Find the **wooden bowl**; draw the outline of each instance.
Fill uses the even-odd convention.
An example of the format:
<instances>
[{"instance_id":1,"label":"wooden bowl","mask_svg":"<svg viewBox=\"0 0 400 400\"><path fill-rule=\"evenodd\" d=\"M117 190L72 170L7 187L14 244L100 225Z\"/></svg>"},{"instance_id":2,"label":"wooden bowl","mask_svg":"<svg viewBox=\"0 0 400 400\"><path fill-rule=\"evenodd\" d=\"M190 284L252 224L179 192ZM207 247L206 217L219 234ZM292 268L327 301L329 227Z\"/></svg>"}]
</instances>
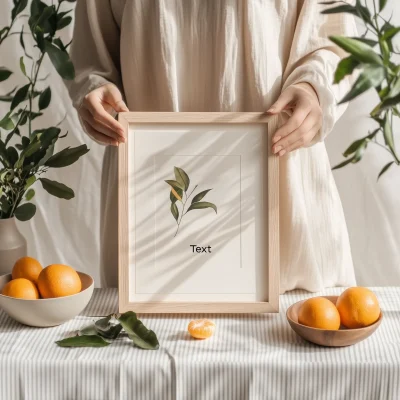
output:
<instances>
[{"instance_id":1,"label":"wooden bowl","mask_svg":"<svg viewBox=\"0 0 400 400\"><path fill-rule=\"evenodd\" d=\"M355 329L348 329L342 326L341 326L339 330L327 330L309 327L301 324L298 321L298 314L300 307L307 299L297 302L289 307L286 313L287 319L290 325L295 332L304 339L308 341L322 346L333 347L341 347L353 345L367 338L374 333L381 323L383 315L382 311L377 321L373 324L367 327ZM329 300L335 304L338 296L322 296Z\"/></svg>"},{"instance_id":2,"label":"wooden bowl","mask_svg":"<svg viewBox=\"0 0 400 400\"><path fill-rule=\"evenodd\" d=\"M10 317L23 324L38 327L47 327L59 325L77 316L86 306L90 300L93 293L94 285L94 281L92 277L84 273L77 271L82 283L82 288L80 292L74 295L55 298L41 299L34 300L14 298L0 294L0 306ZM5 284L11 280L11 274L7 274L0 276L0 293Z\"/></svg>"}]
</instances>

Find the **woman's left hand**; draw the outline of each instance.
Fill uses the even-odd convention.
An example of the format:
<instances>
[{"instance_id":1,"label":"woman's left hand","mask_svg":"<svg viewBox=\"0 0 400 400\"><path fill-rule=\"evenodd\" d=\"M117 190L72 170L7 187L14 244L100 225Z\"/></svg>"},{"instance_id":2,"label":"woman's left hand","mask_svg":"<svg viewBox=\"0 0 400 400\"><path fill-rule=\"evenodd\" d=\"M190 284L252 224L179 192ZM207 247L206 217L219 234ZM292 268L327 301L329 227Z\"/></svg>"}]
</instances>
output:
<instances>
[{"instance_id":1,"label":"woman's left hand","mask_svg":"<svg viewBox=\"0 0 400 400\"><path fill-rule=\"evenodd\" d=\"M273 144L272 150L274 154L281 156L289 152L303 147L307 147L319 131L322 125L322 111L320 106L318 97L313 87L309 84L304 82L290 86L284 90L276 102L267 112L274 115L279 113L286 109L293 109L293 113L286 123L277 130L272 140Z\"/></svg>"}]
</instances>

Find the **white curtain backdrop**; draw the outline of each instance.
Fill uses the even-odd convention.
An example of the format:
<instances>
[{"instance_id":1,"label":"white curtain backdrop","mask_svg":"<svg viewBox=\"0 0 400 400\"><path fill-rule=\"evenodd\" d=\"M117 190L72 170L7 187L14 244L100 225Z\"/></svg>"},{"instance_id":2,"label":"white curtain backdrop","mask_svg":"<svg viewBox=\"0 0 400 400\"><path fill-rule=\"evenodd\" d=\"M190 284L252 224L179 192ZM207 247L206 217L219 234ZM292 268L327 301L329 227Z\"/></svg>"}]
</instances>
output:
<instances>
[{"instance_id":1,"label":"white curtain backdrop","mask_svg":"<svg viewBox=\"0 0 400 400\"><path fill-rule=\"evenodd\" d=\"M91 151L75 164L67 168L50 170L47 177L64 183L74 189L76 197L68 201L58 199L47 194L39 184L35 184L37 213L31 221L19 224L19 228L28 241L29 254L37 258L45 265L52 263L65 263L90 274L99 282L99 217L101 164L104 148L89 140L83 132L62 81L46 58L41 76L49 75L42 88L50 86L52 90L52 101L44 116L35 120L34 127L46 127L55 125L67 115L61 127L70 134L58 143L59 148L87 143ZM372 144L362 162L334 172L335 178L342 200L349 231L358 284L368 286L400 285L400 168L393 167L377 182L377 176L380 170L390 159L389 153ZM369 92L352 103L326 142L332 165L337 164L342 158L341 154L352 141L363 136L376 126L366 117L377 101L373 92ZM0 49L0 66L5 66L16 72L6 83L0 85L0 94L12 89L14 85L23 82L23 76L19 69L19 59L22 54L18 41L18 34L4 42ZM7 25L13 4L12 0L2 0L2 11L0 15L0 28ZM393 0L389 4L388 9L393 9L393 21L400 25L400 4ZM73 32L71 25L62 32L66 43ZM10 103L0 103L0 115L5 115ZM26 43L29 48L29 36L26 34ZM13 30L19 30L17 25Z\"/></svg>"}]
</instances>

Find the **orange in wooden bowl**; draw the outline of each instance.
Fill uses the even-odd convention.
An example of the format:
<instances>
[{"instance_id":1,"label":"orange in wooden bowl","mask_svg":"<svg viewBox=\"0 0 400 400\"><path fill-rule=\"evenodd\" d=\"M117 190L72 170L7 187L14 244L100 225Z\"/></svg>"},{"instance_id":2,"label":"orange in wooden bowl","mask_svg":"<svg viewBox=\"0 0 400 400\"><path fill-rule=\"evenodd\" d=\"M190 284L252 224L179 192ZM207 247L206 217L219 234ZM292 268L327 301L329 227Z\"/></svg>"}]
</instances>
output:
<instances>
[{"instance_id":1,"label":"orange in wooden bowl","mask_svg":"<svg viewBox=\"0 0 400 400\"><path fill-rule=\"evenodd\" d=\"M299 310L298 317L298 321L300 324L315 328L329 330L338 330L340 327L340 316L338 311L334 304L329 300L323 297L315 297L307 300L302 304Z\"/></svg>"},{"instance_id":2,"label":"orange in wooden bowl","mask_svg":"<svg viewBox=\"0 0 400 400\"><path fill-rule=\"evenodd\" d=\"M191 336L197 339L204 339L208 338L212 336L215 330L215 324L214 322L207 319L197 319L199 320L194 320L190 322L188 326L188 330Z\"/></svg>"},{"instance_id":3,"label":"orange in wooden bowl","mask_svg":"<svg viewBox=\"0 0 400 400\"><path fill-rule=\"evenodd\" d=\"M381 311L377 297L371 290L363 287L352 287L345 290L337 299L336 306L340 315L342 325L348 328L353 329L366 327L372 325L378 320Z\"/></svg>"}]
</instances>

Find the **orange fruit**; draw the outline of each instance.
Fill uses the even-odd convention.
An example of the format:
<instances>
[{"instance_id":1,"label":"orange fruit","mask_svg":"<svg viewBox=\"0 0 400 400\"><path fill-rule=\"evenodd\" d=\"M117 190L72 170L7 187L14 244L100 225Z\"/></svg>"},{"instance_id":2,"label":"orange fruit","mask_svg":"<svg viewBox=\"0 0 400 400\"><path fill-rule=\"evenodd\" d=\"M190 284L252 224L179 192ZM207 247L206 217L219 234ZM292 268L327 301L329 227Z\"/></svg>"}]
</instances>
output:
<instances>
[{"instance_id":1,"label":"orange fruit","mask_svg":"<svg viewBox=\"0 0 400 400\"><path fill-rule=\"evenodd\" d=\"M16 262L13 268L12 273L12 279L24 278L29 280L37 284L37 280L39 275L43 268L41 264L35 259L31 257L22 257Z\"/></svg>"},{"instance_id":2,"label":"orange fruit","mask_svg":"<svg viewBox=\"0 0 400 400\"><path fill-rule=\"evenodd\" d=\"M345 290L338 298L336 304L338 310L341 318L341 322L345 327L353 329L369 326L377 321L380 315L380 308L378 300L375 294L369 289L362 287L353 287Z\"/></svg>"},{"instance_id":3,"label":"orange fruit","mask_svg":"<svg viewBox=\"0 0 400 400\"><path fill-rule=\"evenodd\" d=\"M43 298L52 298L73 295L81 291L81 281L79 276L75 270L70 266L58 264L52 264L43 269L38 278L38 288L40 293Z\"/></svg>"},{"instance_id":4,"label":"orange fruit","mask_svg":"<svg viewBox=\"0 0 400 400\"><path fill-rule=\"evenodd\" d=\"M18 298L25 299L39 299L39 294L36 285L31 281L27 279L23 278L18 278L10 281L3 287L2 291L2 295Z\"/></svg>"},{"instance_id":5,"label":"orange fruit","mask_svg":"<svg viewBox=\"0 0 400 400\"><path fill-rule=\"evenodd\" d=\"M214 322L207 319L197 319L199 320L194 320L190 322L188 326L188 330L191 336L197 339L204 339L208 338L212 336L215 330L215 324Z\"/></svg>"},{"instance_id":6,"label":"orange fruit","mask_svg":"<svg viewBox=\"0 0 400 400\"><path fill-rule=\"evenodd\" d=\"M299 323L310 327L328 330L338 330L340 327L340 316L338 311L334 304L329 300L325 298L321 297L315 297L307 300L302 304L299 310L298 319Z\"/></svg>"}]
</instances>

